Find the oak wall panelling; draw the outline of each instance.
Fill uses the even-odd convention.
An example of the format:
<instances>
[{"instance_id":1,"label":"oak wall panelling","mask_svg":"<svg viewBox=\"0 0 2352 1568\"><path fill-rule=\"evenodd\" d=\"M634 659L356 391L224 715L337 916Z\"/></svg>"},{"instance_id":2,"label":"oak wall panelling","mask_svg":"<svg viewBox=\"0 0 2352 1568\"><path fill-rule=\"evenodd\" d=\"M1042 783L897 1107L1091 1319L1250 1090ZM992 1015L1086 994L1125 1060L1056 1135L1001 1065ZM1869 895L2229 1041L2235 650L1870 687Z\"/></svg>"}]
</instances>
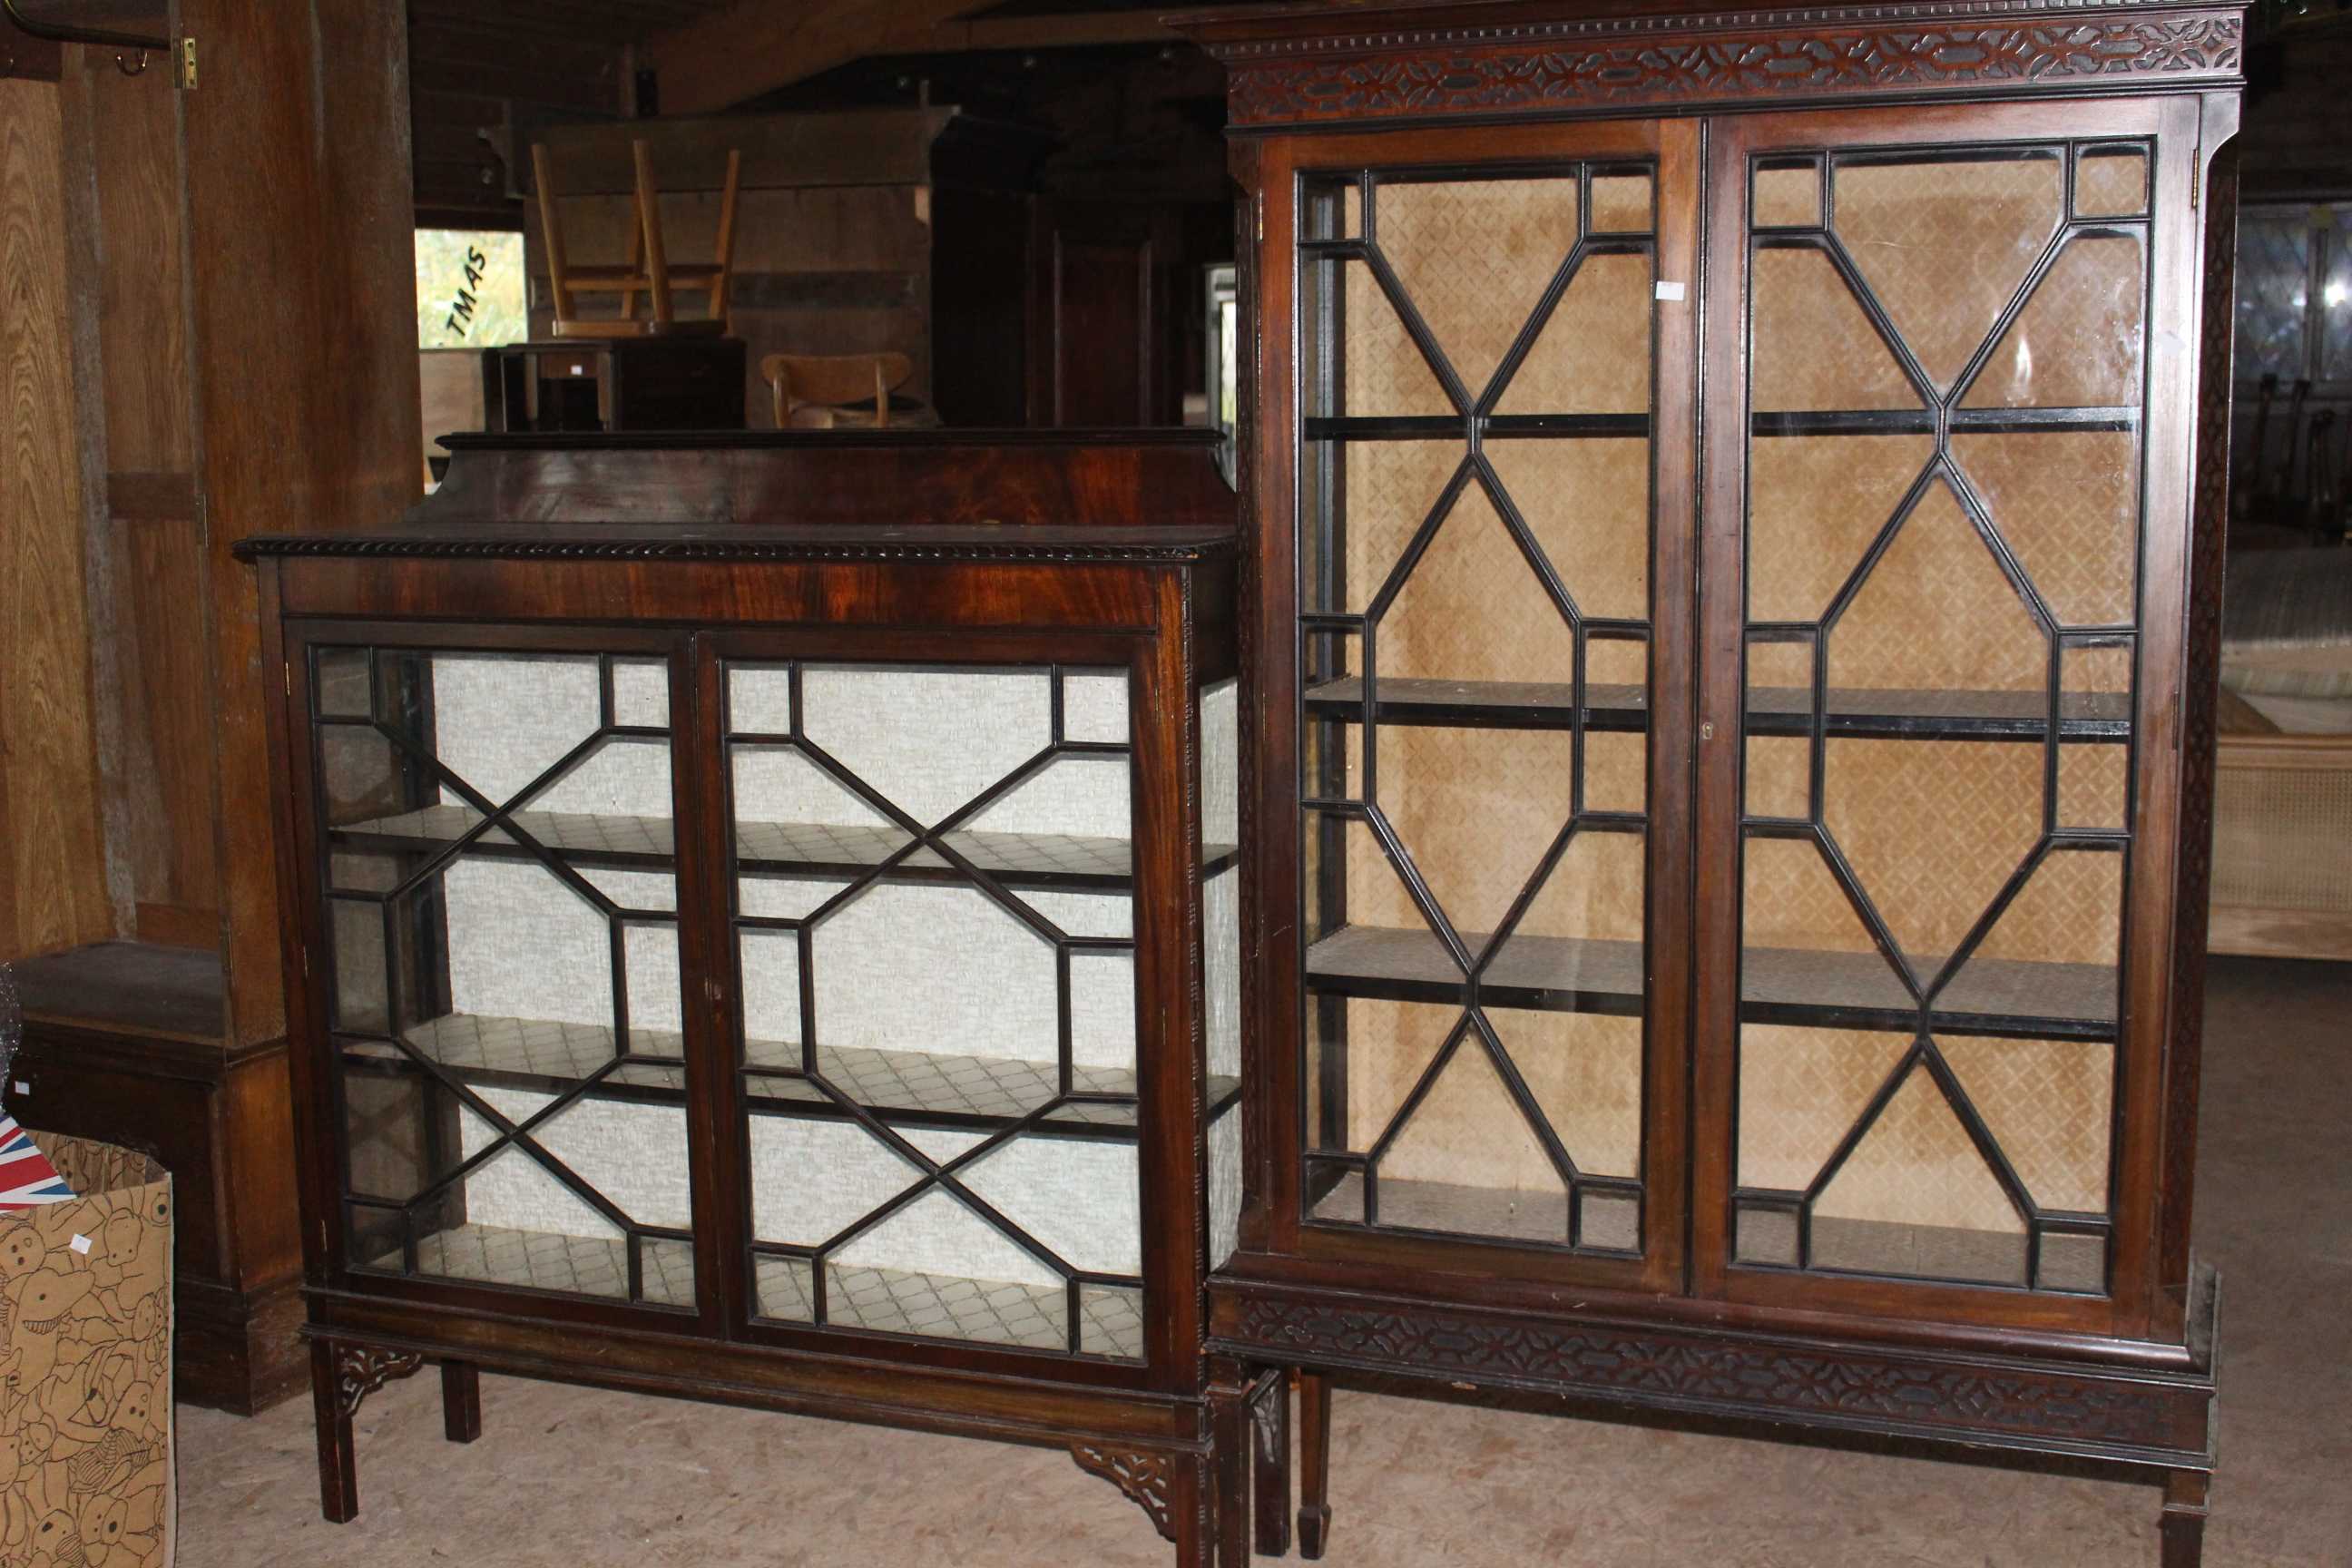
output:
<instances>
[{"instance_id":1,"label":"oak wall panelling","mask_svg":"<svg viewBox=\"0 0 2352 1568\"><path fill-rule=\"evenodd\" d=\"M176 91L165 69L122 74L109 51L63 50L57 83L0 82L5 213L33 216L0 225L7 278L40 308L4 324L11 453L0 487L38 486L38 498L6 491L5 620L0 622L0 957L14 961L26 998L27 1041L11 1109L29 1126L136 1143L163 1153L179 1184L177 1395L249 1413L295 1391L302 1373L289 1077L254 592L228 551L244 535L288 521L324 530L404 508L420 489L404 26L399 9L359 0L314 0L291 27L286 8L262 0L184 0L173 25L205 45L201 87Z\"/></svg>"},{"instance_id":2,"label":"oak wall panelling","mask_svg":"<svg viewBox=\"0 0 2352 1568\"><path fill-rule=\"evenodd\" d=\"M47 81L0 79L0 274L10 297L0 328L0 592L5 633L0 643L0 952L51 951L109 934L98 815L89 784L94 768L82 541L83 478L76 461L73 422L81 392L75 362L67 270L65 161L59 89Z\"/></svg>"},{"instance_id":3,"label":"oak wall panelling","mask_svg":"<svg viewBox=\"0 0 2352 1568\"><path fill-rule=\"evenodd\" d=\"M220 938L215 784L211 764L214 704L205 595L194 591L205 538L196 503L176 95L162 71L125 77L104 51L81 50L67 92L89 148L95 280L93 308L103 419L84 436L106 486L91 551L105 581L93 595L94 658L100 690L101 757L109 853L116 899L131 904L127 934L171 945L215 947Z\"/></svg>"}]
</instances>

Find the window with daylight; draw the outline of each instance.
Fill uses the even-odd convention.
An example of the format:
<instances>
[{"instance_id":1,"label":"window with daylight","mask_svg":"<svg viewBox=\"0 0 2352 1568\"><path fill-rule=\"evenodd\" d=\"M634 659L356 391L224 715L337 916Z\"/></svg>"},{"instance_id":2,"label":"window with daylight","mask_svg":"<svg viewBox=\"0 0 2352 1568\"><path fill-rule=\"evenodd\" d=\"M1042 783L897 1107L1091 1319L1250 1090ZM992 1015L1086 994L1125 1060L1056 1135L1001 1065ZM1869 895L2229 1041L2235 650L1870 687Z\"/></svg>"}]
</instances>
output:
<instances>
[{"instance_id":1,"label":"window with daylight","mask_svg":"<svg viewBox=\"0 0 2352 1568\"><path fill-rule=\"evenodd\" d=\"M528 308L522 235L518 231L425 228L415 231L418 344L422 349L486 347L520 342L528 337Z\"/></svg>"}]
</instances>

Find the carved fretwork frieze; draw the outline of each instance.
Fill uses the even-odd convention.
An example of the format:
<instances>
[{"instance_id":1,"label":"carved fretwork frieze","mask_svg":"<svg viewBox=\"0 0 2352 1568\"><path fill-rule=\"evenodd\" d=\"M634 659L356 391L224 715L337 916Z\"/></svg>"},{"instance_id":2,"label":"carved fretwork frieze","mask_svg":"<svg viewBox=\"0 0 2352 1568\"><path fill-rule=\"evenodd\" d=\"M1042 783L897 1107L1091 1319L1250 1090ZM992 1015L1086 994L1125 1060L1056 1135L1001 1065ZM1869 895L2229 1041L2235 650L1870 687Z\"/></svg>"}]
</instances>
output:
<instances>
[{"instance_id":1,"label":"carved fretwork frieze","mask_svg":"<svg viewBox=\"0 0 2352 1568\"><path fill-rule=\"evenodd\" d=\"M1257 1356L1494 1379L1660 1407L1762 1415L1868 1430L2067 1443L2089 1448L2203 1454L2210 1386L2193 1381L2078 1373L2043 1364L2003 1366L1977 1360L1944 1360L1856 1347L1847 1350L1676 1331L1510 1320L1433 1310L1399 1310L1255 1297L1242 1302L1219 1348Z\"/></svg>"},{"instance_id":2,"label":"carved fretwork frieze","mask_svg":"<svg viewBox=\"0 0 2352 1568\"><path fill-rule=\"evenodd\" d=\"M1110 1449L1093 1445L1073 1444L1070 1453L1082 1469L1108 1480L1144 1510L1160 1535L1171 1542L1177 1538L1174 1506L1174 1460L1167 1455Z\"/></svg>"},{"instance_id":3,"label":"carved fretwork frieze","mask_svg":"<svg viewBox=\"0 0 2352 1568\"><path fill-rule=\"evenodd\" d=\"M343 1416L351 1416L367 1395L392 1381L416 1373L425 1359L418 1353L388 1350L371 1345L338 1342L334 1350L336 1410Z\"/></svg>"},{"instance_id":4,"label":"carved fretwork frieze","mask_svg":"<svg viewBox=\"0 0 2352 1568\"><path fill-rule=\"evenodd\" d=\"M1493 30L1463 29L1459 39L1435 29L1389 40L1369 40L1363 54L1250 58L1247 46L1219 49L1229 68L1231 121L1237 125L1306 123L1433 113L1602 110L1946 90L2104 87L2138 79L2186 84L2235 79L2240 67L2243 24L2235 13L2207 13L1827 26L1764 33L1574 41L1495 42Z\"/></svg>"}]
</instances>

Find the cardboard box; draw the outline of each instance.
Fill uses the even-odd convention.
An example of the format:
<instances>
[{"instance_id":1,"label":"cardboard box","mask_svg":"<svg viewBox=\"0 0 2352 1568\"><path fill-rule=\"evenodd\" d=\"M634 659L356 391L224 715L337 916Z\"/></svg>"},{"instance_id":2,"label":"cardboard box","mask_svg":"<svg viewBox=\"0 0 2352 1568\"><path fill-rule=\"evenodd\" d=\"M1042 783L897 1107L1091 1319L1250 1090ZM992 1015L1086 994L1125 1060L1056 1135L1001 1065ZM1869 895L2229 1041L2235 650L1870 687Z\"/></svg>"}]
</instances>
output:
<instances>
[{"instance_id":1,"label":"cardboard box","mask_svg":"<svg viewBox=\"0 0 2352 1568\"><path fill-rule=\"evenodd\" d=\"M151 1157L105 1143L36 1133L34 1139L79 1195L71 1202L0 1213L0 1563L9 1568L167 1568L173 1559L175 1492L172 1447L172 1186L169 1173Z\"/></svg>"}]
</instances>

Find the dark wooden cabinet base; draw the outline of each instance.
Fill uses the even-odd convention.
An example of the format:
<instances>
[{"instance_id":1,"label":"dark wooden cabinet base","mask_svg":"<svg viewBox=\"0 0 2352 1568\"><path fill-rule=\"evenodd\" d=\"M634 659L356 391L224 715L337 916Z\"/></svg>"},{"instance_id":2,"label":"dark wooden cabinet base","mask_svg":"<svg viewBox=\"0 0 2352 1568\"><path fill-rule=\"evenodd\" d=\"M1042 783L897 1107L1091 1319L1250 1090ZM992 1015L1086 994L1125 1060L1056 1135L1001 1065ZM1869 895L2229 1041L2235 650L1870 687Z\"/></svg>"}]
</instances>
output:
<instances>
[{"instance_id":1,"label":"dark wooden cabinet base","mask_svg":"<svg viewBox=\"0 0 2352 1568\"><path fill-rule=\"evenodd\" d=\"M174 1395L178 1401L247 1415L257 1415L300 1394L308 1371L299 1332L303 1315L298 1279L289 1279L265 1288L245 1292L190 1279L177 1283Z\"/></svg>"},{"instance_id":2,"label":"dark wooden cabinet base","mask_svg":"<svg viewBox=\"0 0 2352 1568\"><path fill-rule=\"evenodd\" d=\"M1730 1429L1797 1421L1813 1431L1892 1444L1922 1453L1989 1452L2021 1467L2084 1466L2162 1487L2163 1568L2194 1568L2200 1560L2213 1452L2215 1276L2200 1279L2186 1353L2177 1364L2135 1363L2047 1349L2034 1356L1826 1335L1815 1329L1729 1331L1696 1321L1682 1326L1635 1314L1519 1313L1260 1279L1219 1278L1212 1286L1211 1343L1216 1353L1278 1380L1296 1373L1301 1425L1298 1542L1302 1558L1320 1559L1328 1543L1331 1388L1337 1380L1434 1382L1501 1403L1570 1404L1571 1414L1665 1413ZM1276 1535L1288 1510L1287 1445L1267 1445L1253 1495L1233 1495L1232 1510L1254 1508L1262 1554L1281 1555Z\"/></svg>"},{"instance_id":3,"label":"dark wooden cabinet base","mask_svg":"<svg viewBox=\"0 0 2352 1568\"><path fill-rule=\"evenodd\" d=\"M8 1109L29 1129L125 1144L155 1154L173 1174L175 1209L175 1399L242 1415L255 1415L299 1393L304 1373L288 1062L283 1040L235 1048L218 1039L222 1005L218 962L210 952L110 942L16 964L26 1015L26 1039L9 1085Z\"/></svg>"},{"instance_id":4,"label":"dark wooden cabinet base","mask_svg":"<svg viewBox=\"0 0 2352 1568\"><path fill-rule=\"evenodd\" d=\"M471 1443L484 1431L478 1376L484 1371L1067 1449L1076 1466L1118 1488L1175 1548L1178 1568L1245 1565L1248 1543L1237 1538L1221 1552L1217 1531L1244 1529L1251 1513L1248 1430L1286 1387L1276 1373L1245 1388L1233 1376L1213 1380L1205 1404L1094 1391L1025 1389L1010 1398L986 1380L951 1373L924 1373L839 1356L786 1357L750 1345L716 1358L709 1346L671 1337L472 1320L425 1310L411 1314L376 1302L317 1293L308 1343L315 1405L322 1517L349 1523L360 1511L352 1417L367 1395L437 1361L441 1375L445 1434L451 1442ZM337 1323L345 1319L407 1330L398 1339L348 1337ZM1258 1496L1276 1481L1287 1497L1286 1465L1278 1472L1256 1471ZM470 1360L446 1356L451 1342L465 1342ZM1216 1467L1228 1455L1236 1474L1228 1480ZM1231 1507L1218 1500L1227 1485L1234 1489Z\"/></svg>"}]
</instances>

